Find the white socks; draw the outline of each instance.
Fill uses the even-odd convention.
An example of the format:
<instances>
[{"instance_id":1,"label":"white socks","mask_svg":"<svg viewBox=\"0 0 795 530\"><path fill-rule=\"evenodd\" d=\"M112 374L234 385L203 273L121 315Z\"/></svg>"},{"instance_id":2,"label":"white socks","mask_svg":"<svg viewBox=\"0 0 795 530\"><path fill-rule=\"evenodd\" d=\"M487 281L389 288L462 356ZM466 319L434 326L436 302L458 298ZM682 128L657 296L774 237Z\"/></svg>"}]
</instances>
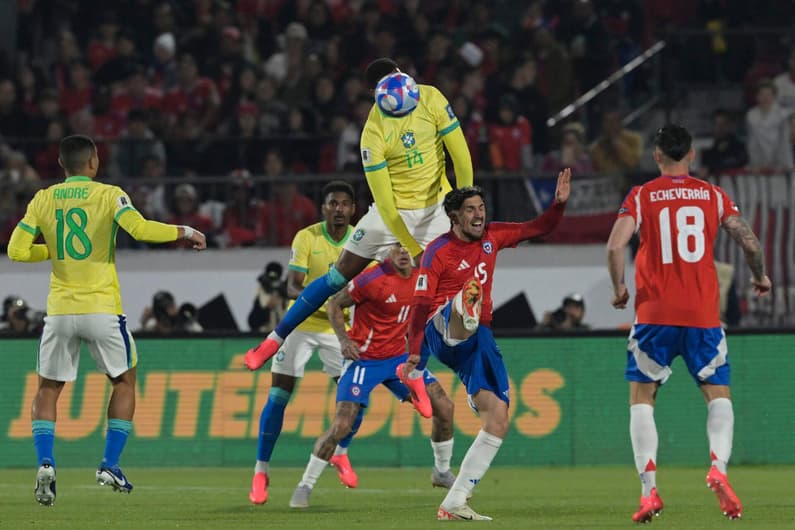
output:
<instances>
[{"instance_id":1,"label":"white socks","mask_svg":"<svg viewBox=\"0 0 795 530\"><path fill-rule=\"evenodd\" d=\"M284 341L284 338L280 337L275 331L271 331L268 335L267 338L271 339L275 341L280 345L282 345Z\"/></svg>"},{"instance_id":2,"label":"white socks","mask_svg":"<svg viewBox=\"0 0 795 530\"><path fill-rule=\"evenodd\" d=\"M449 440L438 442L431 441L434 457L434 466L437 471L443 473L449 470L453 449L453 438L449 439Z\"/></svg>"},{"instance_id":3,"label":"white socks","mask_svg":"<svg viewBox=\"0 0 795 530\"><path fill-rule=\"evenodd\" d=\"M257 460L257 461L255 465L255 473L263 473L268 474L269 470L269 463L270 462Z\"/></svg>"},{"instance_id":4,"label":"white socks","mask_svg":"<svg viewBox=\"0 0 795 530\"><path fill-rule=\"evenodd\" d=\"M347 446L346 448L340 447L342 446L337 445L334 452L334 456L344 455L347 454Z\"/></svg>"},{"instance_id":5,"label":"white socks","mask_svg":"<svg viewBox=\"0 0 795 530\"><path fill-rule=\"evenodd\" d=\"M497 453L502 443L502 439L480 430L465 456L463 460L456 480L441 505L446 511L465 504L468 497L475 486L483 477Z\"/></svg>"},{"instance_id":6,"label":"white socks","mask_svg":"<svg viewBox=\"0 0 795 530\"><path fill-rule=\"evenodd\" d=\"M314 487L319 477L327 466L328 462L317 457L313 454L311 454L301 481L298 486L303 485L308 486L310 489Z\"/></svg>"},{"instance_id":7,"label":"white socks","mask_svg":"<svg viewBox=\"0 0 795 530\"><path fill-rule=\"evenodd\" d=\"M654 410L653 406L646 404L637 404L630 407L630 433L636 467L642 484L642 496L648 496L652 489L656 487L656 461L658 445L658 436L653 414Z\"/></svg>"},{"instance_id":8,"label":"white socks","mask_svg":"<svg viewBox=\"0 0 795 530\"><path fill-rule=\"evenodd\" d=\"M708 403L707 426L707 431L710 449L710 457L713 465L716 466L721 473L725 474L728 461L731 455L733 436L734 417L732 405L730 399L724 398L716 398Z\"/></svg>"}]
</instances>

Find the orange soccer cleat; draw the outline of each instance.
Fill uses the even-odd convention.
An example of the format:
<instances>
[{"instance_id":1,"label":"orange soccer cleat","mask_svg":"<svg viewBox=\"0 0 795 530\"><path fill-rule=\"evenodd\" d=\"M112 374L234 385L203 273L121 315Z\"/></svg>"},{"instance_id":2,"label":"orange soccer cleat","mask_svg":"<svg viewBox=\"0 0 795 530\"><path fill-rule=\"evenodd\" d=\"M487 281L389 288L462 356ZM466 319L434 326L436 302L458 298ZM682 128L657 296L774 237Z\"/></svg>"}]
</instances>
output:
<instances>
[{"instance_id":1,"label":"orange soccer cleat","mask_svg":"<svg viewBox=\"0 0 795 530\"><path fill-rule=\"evenodd\" d=\"M245 355L244 359L244 363L247 368L252 371L258 370L260 368L272 357L276 354L280 346L280 345L275 339L267 338L258 346L249 350Z\"/></svg>"},{"instance_id":2,"label":"orange soccer cleat","mask_svg":"<svg viewBox=\"0 0 795 530\"><path fill-rule=\"evenodd\" d=\"M639 509L632 517L632 521L639 523L651 523L653 516L658 516L661 512L663 508L663 502L657 492L657 488L652 488L650 495L645 497L641 496Z\"/></svg>"},{"instance_id":3,"label":"orange soccer cleat","mask_svg":"<svg viewBox=\"0 0 795 530\"><path fill-rule=\"evenodd\" d=\"M400 380L409 390L412 403L415 408L423 417L428 418L432 417L432 407L431 402L426 390L424 380L422 376L415 378L411 378L405 372L405 363L401 363L396 370L396 374Z\"/></svg>"},{"instance_id":4,"label":"orange soccer cleat","mask_svg":"<svg viewBox=\"0 0 795 530\"><path fill-rule=\"evenodd\" d=\"M709 471L706 477L707 487L711 489L715 493L718 498L723 514L730 519L738 519L742 517L743 506L728 481L727 476L719 471L716 466L712 466Z\"/></svg>"},{"instance_id":5,"label":"orange soccer cleat","mask_svg":"<svg viewBox=\"0 0 795 530\"><path fill-rule=\"evenodd\" d=\"M250 492L249 493L249 498L252 503L260 505L266 503L268 496L267 488L269 481L268 475L263 472L256 472L253 478Z\"/></svg>"},{"instance_id":6,"label":"orange soccer cleat","mask_svg":"<svg viewBox=\"0 0 795 530\"><path fill-rule=\"evenodd\" d=\"M337 471L338 476L342 484L349 488L356 488L358 484L358 477L352 467L347 454L333 455L329 460L329 464L333 466Z\"/></svg>"}]
</instances>

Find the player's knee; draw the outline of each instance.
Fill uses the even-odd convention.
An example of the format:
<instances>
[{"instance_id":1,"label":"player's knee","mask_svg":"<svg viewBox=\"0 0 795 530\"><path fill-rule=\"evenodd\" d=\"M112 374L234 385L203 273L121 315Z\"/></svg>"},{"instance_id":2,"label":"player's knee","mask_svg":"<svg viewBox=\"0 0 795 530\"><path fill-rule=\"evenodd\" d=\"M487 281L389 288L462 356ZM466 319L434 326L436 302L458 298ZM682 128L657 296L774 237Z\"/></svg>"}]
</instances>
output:
<instances>
[{"instance_id":1,"label":"player's knee","mask_svg":"<svg viewBox=\"0 0 795 530\"><path fill-rule=\"evenodd\" d=\"M335 419L330 430L331 437L335 444L341 440L351 432L353 422L351 418L335 418Z\"/></svg>"},{"instance_id":2,"label":"player's knee","mask_svg":"<svg viewBox=\"0 0 795 530\"><path fill-rule=\"evenodd\" d=\"M329 270L325 277L325 280L328 286L336 291L338 291L346 285L348 281L343 274L338 271L334 265Z\"/></svg>"}]
</instances>

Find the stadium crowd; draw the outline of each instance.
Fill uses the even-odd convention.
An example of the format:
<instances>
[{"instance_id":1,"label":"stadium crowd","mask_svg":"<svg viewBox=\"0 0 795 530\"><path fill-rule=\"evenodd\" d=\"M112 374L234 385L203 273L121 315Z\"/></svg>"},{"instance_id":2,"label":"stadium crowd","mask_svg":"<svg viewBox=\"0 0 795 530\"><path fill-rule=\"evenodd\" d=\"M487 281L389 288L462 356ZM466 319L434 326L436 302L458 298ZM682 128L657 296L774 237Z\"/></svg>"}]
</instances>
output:
<instances>
[{"instance_id":1,"label":"stadium crowd","mask_svg":"<svg viewBox=\"0 0 795 530\"><path fill-rule=\"evenodd\" d=\"M606 102L590 105L582 123L572 121L550 135L545 120L650 44L668 26L733 28L743 24L773 24L792 16L783 12L777 22L768 19L763 6L738 7L732 3L637 0L503 2L391 0L365 1L343 0L121 0L116 2L19 0L18 51L0 66L0 246L4 246L33 191L62 177L57 164L57 142L68 133L84 133L98 140L104 179L124 179L137 207L154 219L189 222L207 232L214 246L288 245L295 231L317 219L317 205L292 182L252 188L250 175L282 179L299 173L360 172L359 133L373 101L360 72L375 57L390 56L421 82L435 85L447 96L463 126L476 170L523 174L533 171L553 173L568 165L577 173L638 171L645 138L621 125L621 113ZM792 167L789 109L795 101L795 59L786 60L778 47L766 46L755 59L744 81L757 83L762 73L776 78L774 83L759 82L759 104L748 111L745 142L730 125L739 108L716 114L715 143L703 161L710 172L747 166L777 169ZM621 85L629 103L643 97L653 79L642 71ZM158 186L163 177L221 177L211 185ZM713 42L710 53L719 54L720 42ZM727 53L738 53L730 41Z\"/></svg>"}]
</instances>

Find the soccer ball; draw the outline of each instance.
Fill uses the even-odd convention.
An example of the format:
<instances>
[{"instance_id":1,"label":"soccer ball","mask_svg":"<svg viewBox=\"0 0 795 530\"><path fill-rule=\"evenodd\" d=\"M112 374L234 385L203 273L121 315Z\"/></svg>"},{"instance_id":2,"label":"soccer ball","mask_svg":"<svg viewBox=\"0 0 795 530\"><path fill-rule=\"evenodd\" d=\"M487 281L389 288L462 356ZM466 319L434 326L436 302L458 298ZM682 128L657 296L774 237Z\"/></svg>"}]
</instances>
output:
<instances>
[{"instance_id":1,"label":"soccer ball","mask_svg":"<svg viewBox=\"0 0 795 530\"><path fill-rule=\"evenodd\" d=\"M407 115L417 107L420 97L419 87L412 77L402 72L395 72L384 77L378 82L375 92L375 101L380 110L389 116L398 117Z\"/></svg>"}]
</instances>

